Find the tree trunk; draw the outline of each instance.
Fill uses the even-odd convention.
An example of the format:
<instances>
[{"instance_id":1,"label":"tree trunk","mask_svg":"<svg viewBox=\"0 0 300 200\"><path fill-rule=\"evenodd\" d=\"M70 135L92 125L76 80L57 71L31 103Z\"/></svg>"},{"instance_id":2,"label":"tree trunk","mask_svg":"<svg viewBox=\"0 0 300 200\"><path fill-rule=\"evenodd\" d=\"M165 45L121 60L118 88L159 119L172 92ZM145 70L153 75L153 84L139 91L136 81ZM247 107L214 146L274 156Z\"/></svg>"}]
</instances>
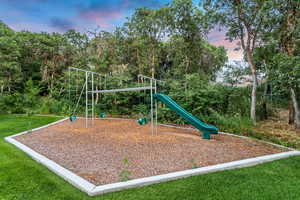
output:
<instances>
[{"instance_id":1,"label":"tree trunk","mask_svg":"<svg viewBox=\"0 0 300 200\"><path fill-rule=\"evenodd\" d=\"M8 89L9 94L11 91L11 85L10 87L11 80L11 76L9 74L8 81L8 85L7 83Z\"/></svg>"},{"instance_id":2,"label":"tree trunk","mask_svg":"<svg viewBox=\"0 0 300 200\"><path fill-rule=\"evenodd\" d=\"M154 72L154 67L152 67L151 73L151 77L154 78L155 70Z\"/></svg>"},{"instance_id":3,"label":"tree trunk","mask_svg":"<svg viewBox=\"0 0 300 200\"><path fill-rule=\"evenodd\" d=\"M99 93L96 93L95 105L99 104L98 103L99 97ZM99 90L98 86L96 86L96 90Z\"/></svg>"},{"instance_id":4,"label":"tree trunk","mask_svg":"<svg viewBox=\"0 0 300 200\"><path fill-rule=\"evenodd\" d=\"M251 99L251 118L253 121L255 125L256 122L256 104L257 98L256 100L257 88L257 79L256 74L252 74L253 82L252 88Z\"/></svg>"},{"instance_id":5,"label":"tree trunk","mask_svg":"<svg viewBox=\"0 0 300 200\"><path fill-rule=\"evenodd\" d=\"M142 74L142 70L140 65L140 61L138 48L136 48L136 52L137 64L139 72L139 74Z\"/></svg>"},{"instance_id":6,"label":"tree trunk","mask_svg":"<svg viewBox=\"0 0 300 200\"><path fill-rule=\"evenodd\" d=\"M49 83L50 87L50 92L49 97L52 98L52 95L54 87L54 83L53 78L54 80L54 74L52 73L50 77L50 85Z\"/></svg>"},{"instance_id":7,"label":"tree trunk","mask_svg":"<svg viewBox=\"0 0 300 200\"><path fill-rule=\"evenodd\" d=\"M257 78L256 67L253 61L252 54L249 49L247 52L246 52L249 65L250 65L252 76L252 85L251 102L251 108L250 115L252 120L255 125L256 123L256 104L257 98L256 100L257 88Z\"/></svg>"},{"instance_id":8,"label":"tree trunk","mask_svg":"<svg viewBox=\"0 0 300 200\"><path fill-rule=\"evenodd\" d=\"M262 104L263 114L263 120L267 120L268 119L267 104L267 95L268 85L266 81L265 84L264 95Z\"/></svg>"},{"instance_id":9,"label":"tree trunk","mask_svg":"<svg viewBox=\"0 0 300 200\"><path fill-rule=\"evenodd\" d=\"M299 8L299 3L295 1L290 1L288 5L289 5L287 9L286 20L284 24L283 22L283 30L285 30L281 36L281 44L283 47L283 52L290 57L293 57L295 52L296 44L296 37L292 33L296 32L297 19L298 19L300 15ZM295 123L295 125L296 129L300 129L300 117L298 104L295 92L295 91L292 87L290 88L291 94L291 101L289 109L289 124L291 124Z\"/></svg>"},{"instance_id":10,"label":"tree trunk","mask_svg":"<svg viewBox=\"0 0 300 200\"><path fill-rule=\"evenodd\" d=\"M186 61L185 76L185 82L184 86L185 90L185 94L187 92L188 83L187 82L187 76L190 63L189 60L188 56L186 56ZM186 95L185 95L185 99L187 99Z\"/></svg>"},{"instance_id":11,"label":"tree trunk","mask_svg":"<svg viewBox=\"0 0 300 200\"><path fill-rule=\"evenodd\" d=\"M64 90L64 86L61 86L59 92L58 96L60 96Z\"/></svg>"},{"instance_id":12,"label":"tree trunk","mask_svg":"<svg viewBox=\"0 0 300 200\"><path fill-rule=\"evenodd\" d=\"M294 115L295 128L298 129L300 129L300 112L296 96L295 91L293 88L290 88L291 93L291 97L293 105L294 111L295 112Z\"/></svg>"},{"instance_id":13,"label":"tree trunk","mask_svg":"<svg viewBox=\"0 0 300 200\"><path fill-rule=\"evenodd\" d=\"M289 103L289 117L288 124L291 124L289 125L294 124L294 117L295 113L294 112L292 100L290 100Z\"/></svg>"}]
</instances>

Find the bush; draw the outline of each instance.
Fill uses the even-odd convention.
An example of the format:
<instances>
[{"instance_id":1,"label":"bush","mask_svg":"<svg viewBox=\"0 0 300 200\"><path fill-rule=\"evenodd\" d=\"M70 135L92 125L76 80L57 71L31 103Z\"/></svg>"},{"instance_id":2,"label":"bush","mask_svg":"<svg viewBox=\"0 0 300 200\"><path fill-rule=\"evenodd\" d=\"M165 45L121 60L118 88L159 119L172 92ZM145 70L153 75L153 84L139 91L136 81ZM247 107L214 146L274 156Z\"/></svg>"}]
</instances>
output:
<instances>
[{"instance_id":1,"label":"bush","mask_svg":"<svg viewBox=\"0 0 300 200\"><path fill-rule=\"evenodd\" d=\"M41 103L42 101L41 106L38 110L39 113L50 114L68 114L69 112L69 102L66 100L58 100L47 97L44 98L42 98Z\"/></svg>"},{"instance_id":2,"label":"bush","mask_svg":"<svg viewBox=\"0 0 300 200\"><path fill-rule=\"evenodd\" d=\"M30 78L25 84L25 86L24 93L22 94L18 92L15 92L11 94L2 94L0 97L0 106L1 112L6 113L31 113L37 110L40 105L40 100L39 93L40 91L39 86L34 85L33 81Z\"/></svg>"},{"instance_id":3,"label":"bush","mask_svg":"<svg viewBox=\"0 0 300 200\"><path fill-rule=\"evenodd\" d=\"M4 94L0 95L0 112L5 114L16 113L25 113L24 100L23 95L19 93L15 92L17 93L11 94Z\"/></svg>"},{"instance_id":4,"label":"bush","mask_svg":"<svg viewBox=\"0 0 300 200\"><path fill-rule=\"evenodd\" d=\"M213 114L209 117L206 120L207 123L215 125L219 128L220 131L225 132L234 133L240 135L247 135L252 132L253 124L251 119L247 117L235 116L223 116L217 113L218 112L213 112Z\"/></svg>"}]
</instances>

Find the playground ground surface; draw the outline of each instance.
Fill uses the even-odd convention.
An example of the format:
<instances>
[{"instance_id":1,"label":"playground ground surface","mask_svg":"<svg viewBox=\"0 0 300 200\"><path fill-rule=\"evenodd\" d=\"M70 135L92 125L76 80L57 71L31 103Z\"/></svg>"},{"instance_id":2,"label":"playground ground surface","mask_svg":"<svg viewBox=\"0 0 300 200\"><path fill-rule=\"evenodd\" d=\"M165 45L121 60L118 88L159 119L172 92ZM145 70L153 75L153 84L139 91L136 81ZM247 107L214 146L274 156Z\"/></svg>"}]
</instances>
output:
<instances>
[{"instance_id":1,"label":"playground ground surface","mask_svg":"<svg viewBox=\"0 0 300 200\"><path fill-rule=\"evenodd\" d=\"M99 197L99 199L143 199L147 197L151 199L231 199L297 199L299 196L299 172L299 156L249 168L220 172L206 175L198 176L171 182L109 194ZM1 152L0 161L0 198L5 199L85 199L89 197L81 193L50 172L44 167L38 164L14 147L2 140L0 143ZM24 116L1 116L0 131L2 138L22 131L28 129L28 119ZM31 122L31 126L36 127L47 123L58 118L52 117L32 117Z\"/></svg>"},{"instance_id":2,"label":"playground ground surface","mask_svg":"<svg viewBox=\"0 0 300 200\"><path fill-rule=\"evenodd\" d=\"M157 134L152 135L150 123L144 126L139 125L135 120L107 119L95 119L94 124L87 128L85 126L85 119L81 118L72 122L66 120L54 125L14 137L18 141L83 178L96 185L100 185L113 183L124 181L123 179L133 179L147 177L196 168L265 155L283 152L284 150L271 145L265 144L251 139L247 139L224 135L213 135L211 140L202 139L200 133L196 130L186 130L161 126L158 126Z\"/></svg>"}]
</instances>

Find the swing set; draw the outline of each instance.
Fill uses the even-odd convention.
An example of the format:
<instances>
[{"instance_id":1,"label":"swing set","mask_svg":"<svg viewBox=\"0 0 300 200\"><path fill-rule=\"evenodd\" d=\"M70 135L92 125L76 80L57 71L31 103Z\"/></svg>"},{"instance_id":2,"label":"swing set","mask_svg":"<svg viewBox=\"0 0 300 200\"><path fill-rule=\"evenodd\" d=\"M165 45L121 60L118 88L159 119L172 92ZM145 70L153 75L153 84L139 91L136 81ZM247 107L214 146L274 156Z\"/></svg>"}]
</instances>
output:
<instances>
[{"instance_id":1,"label":"swing set","mask_svg":"<svg viewBox=\"0 0 300 200\"><path fill-rule=\"evenodd\" d=\"M77 119L76 114L78 111L79 102L80 103L84 97L83 96L85 93L85 124L86 128L94 125L94 121L96 117L95 112L95 106L99 101L99 94L109 93L128 92L139 91L144 91L150 90L150 116L144 116L136 120L139 125L146 125L150 120L151 126L151 131L152 135L157 134L157 100L153 98L153 95L157 93L157 83L159 80L146 76L142 75L138 75L138 83L139 87L129 88L123 88L107 89L107 75L102 74L90 71L72 67L69 67L69 102L75 99L74 107L69 106L70 117L70 121L74 121ZM106 112L100 112L99 115L100 118L106 118ZM145 85L143 84L147 81L149 84ZM140 86L142 82L143 86Z\"/></svg>"}]
</instances>

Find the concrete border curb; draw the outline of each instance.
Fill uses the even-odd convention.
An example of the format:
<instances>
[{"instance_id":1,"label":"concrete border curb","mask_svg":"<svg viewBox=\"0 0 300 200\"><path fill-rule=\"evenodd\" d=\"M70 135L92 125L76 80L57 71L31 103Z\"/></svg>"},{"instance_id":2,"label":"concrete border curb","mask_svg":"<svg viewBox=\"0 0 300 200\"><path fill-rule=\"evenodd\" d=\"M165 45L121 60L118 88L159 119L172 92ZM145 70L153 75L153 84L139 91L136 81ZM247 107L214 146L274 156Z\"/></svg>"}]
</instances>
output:
<instances>
[{"instance_id":1,"label":"concrete border curb","mask_svg":"<svg viewBox=\"0 0 300 200\"><path fill-rule=\"evenodd\" d=\"M280 159L289 157L291 156L300 155L300 151L289 151L291 152L286 152L275 154L263 156L247 159L236 161L220 164L188 170L181 171L155 176L143 178L136 179L128 181L104 185L100 186L96 186L90 193L91 196L93 196L110 192L113 192L131 188L144 186L152 184L165 182L178 179L180 178L184 178L197 175L226 170L247 167L252 166Z\"/></svg>"},{"instance_id":2,"label":"concrete border curb","mask_svg":"<svg viewBox=\"0 0 300 200\"><path fill-rule=\"evenodd\" d=\"M45 166L51 171L58 175L59 176L82 191L87 193L91 191L95 186L95 185L87 181L74 173L59 165L53 161L42 155L36 152L30 148L14 139L10 137L11 138L5 138L6 141L14 145L30 156L31 158Z\"/></svg>"},{"instance_id":3,"label":"concrete border curb","mask_svg":"<svg viewBox=\"0 0 300 200\"><path fill-rule=\"evenodd\" d=\"M29 132L38 130L52 125L57 124L68 119L68 118L63 119L38 128L33 129L30 131L25 131L5 138L6 141L14 145L21 150L27 154L32 158L38 162L46 166L49 170L53 172L80 190L87 193L90 196L100 195L105 193L118 191L126 189L144 186L152 184L160 183L187 177L203 174L231 169L247 167L269 162L280 159L287 158L293 156L300 155L300 151L295 150L288 148L293 151L291 151L257 157L225 163L204 167L176 172L154 176L142 178L131 180L125 182L121 182L97 186L93 184L81 177L44 156L36 152L30 148L14 139L13 137L20 135L25 134ZM284 146L276 145L278 147L282 147ZM236 136L232 134L228 134L228 135ZM244 138L250 138L242 136Z\"/></svg>"}]
</instances>

